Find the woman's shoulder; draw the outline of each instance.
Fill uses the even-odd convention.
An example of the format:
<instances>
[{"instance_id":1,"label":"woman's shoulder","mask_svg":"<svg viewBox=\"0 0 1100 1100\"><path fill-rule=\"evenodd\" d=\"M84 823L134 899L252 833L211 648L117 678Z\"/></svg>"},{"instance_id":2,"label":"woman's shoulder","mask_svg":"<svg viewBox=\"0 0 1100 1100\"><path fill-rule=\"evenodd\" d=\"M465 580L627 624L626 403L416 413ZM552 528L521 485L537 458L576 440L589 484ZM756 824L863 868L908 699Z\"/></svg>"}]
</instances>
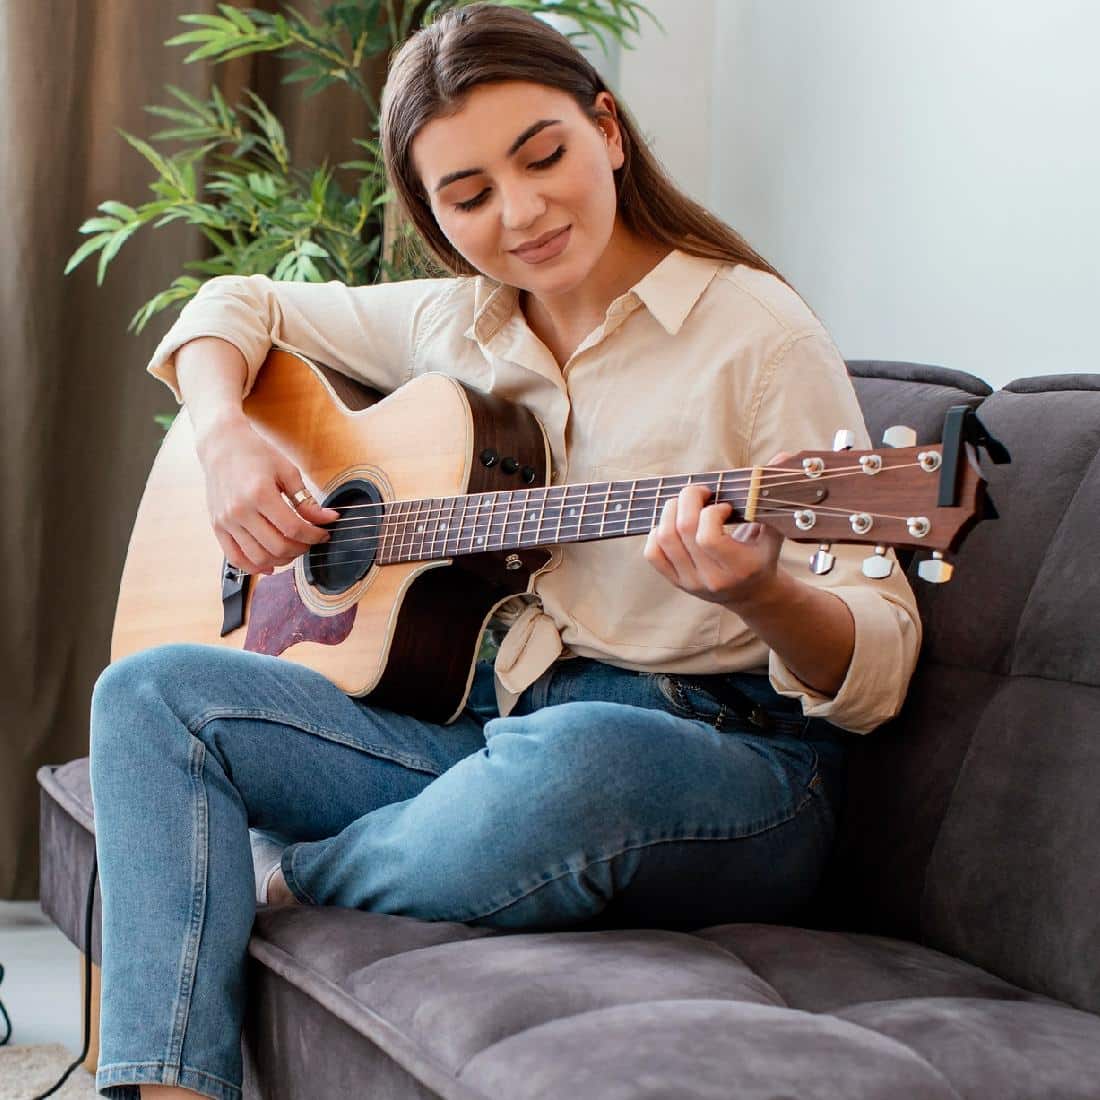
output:
<instances>
[{"instance_id":1,"label":"woman's shoulder","mask_svg":"<svg viewBox=\"0 0 1100 1100\"><path fill-rule=\"evenodd\" d=\"M798 293L780 278L769 272L751 267L743 263L734 264L724 263L717 268L710 290L717 306L742 321L775 328L778 336L824 331L822 323Z\"/></svg>"}]
</instances>

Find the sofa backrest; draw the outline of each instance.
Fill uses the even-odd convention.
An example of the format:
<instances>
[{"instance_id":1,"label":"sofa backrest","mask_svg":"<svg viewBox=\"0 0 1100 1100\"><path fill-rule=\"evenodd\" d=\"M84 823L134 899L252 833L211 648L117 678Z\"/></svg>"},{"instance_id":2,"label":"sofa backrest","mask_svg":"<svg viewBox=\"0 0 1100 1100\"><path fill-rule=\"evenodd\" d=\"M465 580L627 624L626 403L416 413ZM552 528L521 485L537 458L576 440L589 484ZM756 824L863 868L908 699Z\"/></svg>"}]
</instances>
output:
<instances>
[{"instance_id":1,"label":"sofa backrest","mask_svg":"<svg viewBox=\"0 0 1100 1100\"><path fill-rule=\"evenodd\" d=\"M921 554L907 566L925 626L920 659L902 713L853 746L846 814L816 915L822 925L909 938L968 960L1026 988L1054 996L1084 1009L1100 1011L1100 614L1100 570L1093 556L1100 546L1100 375L1066 375L1021 379L982 399L983 383L969 375L907 364L857 362L849 365L873 442L890 423L910 423L921 442L938 441L944 407L975 400L980 421L1011 451L1011 464L998 466L978 453L999 519L978 523L953 557L956 574L946 585L928 584L915 573Z\"/></svg>"}]
</instances>

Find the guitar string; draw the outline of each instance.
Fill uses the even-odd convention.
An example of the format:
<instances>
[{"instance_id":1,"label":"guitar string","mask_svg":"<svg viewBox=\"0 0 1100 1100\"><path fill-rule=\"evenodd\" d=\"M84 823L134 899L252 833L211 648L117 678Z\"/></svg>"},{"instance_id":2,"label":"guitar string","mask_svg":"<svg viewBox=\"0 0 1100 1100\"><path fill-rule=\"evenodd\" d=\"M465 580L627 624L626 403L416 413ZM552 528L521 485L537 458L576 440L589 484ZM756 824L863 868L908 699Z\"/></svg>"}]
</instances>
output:
<instances>
[{"instance_id":1,"label":"guitar string","mask_svg":"<svg viewBox=\"0 0 1100 1100\"><path fill-rule=\"evenodd\" d=\"M503 500L494 498L515 492L511 489L437 497L416 497L362 505L348 505L334 510L365 514L345 517L351 519L369 519L373 513L381 514L381 522L362 526L407 531L410 525L445 517L452 520L454 509L463 503L462 523L471 518L477 523L486 515L495 515L511 509L530 506L526 502L537 502L541 508L583 508L592 505L627 504L631 507L653 503L653 496L667 495L666 504L689 485L702 485L713 490L713 486L698 481L677 485L652 485L610 490L611 482L575 483L541 489L547 496L537 497L538 488L528 496L509 496ZM810 484L803 473L783 480L760 478L759 489ZM813 479L814 483L864 474L862 467L856 466L823 474ZM607 484L607 491L585 492L580 500L568 498L565 489L584 488ZM448 505L433 505L426 510L410 508L401 511L397 506L402 504L421 505L429 500L447 500ZM751 477L740 478L741 485L721 483L717 486L718 492L724 494L751 483ZM707 474L671 474L660 480L666 482L681 477L705 477ZM888 470L905 470L921 464L915 462L888 466ZM332 530L352 530L338 519L332 521ZM836 507L805 502L803 506L823 508ZM658 478L640 478L636 481L654 481Z\"/></svg>"},{"instance_id":2,"label":"guitar string","mask_svg":"<svg viewBox=\"0 0 1100 1100\"><path fill-rule=\"evenodd\" d=\"M379 523L350 524L337 519L329 529L340 533L357 530L372 530L378 532L378 538L418 536L425 533L415 529L442 517L460 527L470 523L475 529L484 521L491 524L503 516L505 525L515 522L520 524L536 520L547 522L545 511L548 504L556 511L560 505L562 522L574 522L580 512L580 522L591 522L601 518L600 514L584 516L584 511L593 506L604 508L617 495L609 492L604 497L598 492L576 502L565 499L544 501L534 515L514 515L516 509L529 510L523 498L495 501L486 508L487 494L472 494L447 498L422 498L453 501L449 506L393 513L384 513ZM628 512L659 502L663 494L666 498L665 503L676 498L683 486L654 486L632 491L625 491ZM795 508L809 508L819 513L837 516L851 514L851 509L836 505L817 504L770 497L760 505L774 504L789 505ZM462 515L456 520L455 513L460 503L477 496L484 497L482 504L464 505ZM883 513L867 513L874 518L905 520L906 516ZM604 521L617 519L621 508L612 513L603 512ZM835 476L854 476L849 473L842 475L828 475L816 480L826 480ZM549 522L558 523L557 515L549 517ZM738 503L729 499L717 503ZM363 519L368 517L355 516L350 519Z\"/></svg>"},{"instance_id":3,"label":"guitar string","mask_svg":"<svg viewBox=\"0 0 1100 1100\"><path fill-rule=\"evenodd\" d=\"M536 499L536 493L561 493L563 501L567 490L583 489L586 483L569 483L557 486L536 487L520 490L501 489L465 494L454 494L443 497L406 498L356 505L349 505L334 509L340 512L358 512L362 510L395 511L398 505L420 503L426 500L482 500L478 507L483 507L488 498L517 492L531 494L526 499ZM865 474L861 466L853 466L829 470L815 479L810 479L802 472L780 467L760 467L765 471L775 471L773 476L759 478L759 487L764 488L792 484L807 484L844 476ZM684 488L691 484L703 485L710 489L705 480L720 480L720 489L735 488L739 485L751 484L753 473L739 474L726 479L723 470L693 474L647 475L633 480L634 484L638 482L666 482L684 478L701 480L687 482L677 488ZM629 479L618 479L613 481L587 483L589 489L593 485L608 485L607 499L620 495L629 497L632 493L658 491L671 487L650 485L638 489L609 490L612 484L625 484ZM914 467L920 463L906 463L887 466L882 470L895 470ZM512 503L519 503L524 499L511 496Z\"/></svg>"},{"instance_id":4,"label":"guitar string","mask_svg":"<svg viewBox=\"0 0 1100 1100\"><path fill-rule=\"evenodd\" d=\"M417 541L423 546L445 541L458 530L458 541L467 538L526 537L529 533L541 537L539 525L545 523L568 530L555 530L555 539L559 541L584 541L572 537L583 533L592 533L591 526L602 520L600 515L562 517L560 525L556 516L541 518L537 515L505 517L498 525L487 515L456 522L454 526L423 532L414 530L408 525L393 525L392 531L377 535L343 538L336 542L314 544L321 550L331 546L334 553L353 544L359 549L369 549L371 542L376 547L389 539L395 543L394 549L405 549L404 542ZM792 515L797 511L806 509L804 503L796 501L770 500L766 506L757 509L755 515ZM818 507L811 509L815 514L835 518L851 515L851 510L834 507ZM905 521L907 516L876 512L866 513L873 519ZM612 519L612 531L622 515L628 526L639 522L640 517L617 512ZM340 531L371 530L370 524L352 527L341 527ZM752 522L748 520L726 520L724 526ZM633 534L645 533L654 526L651 522L646 528L628 533ZM534 528L528 531L521 530L526 524L535 524ZM554 545L554 540L547 540L546 545Z\"/></svg>"},{"instance_id":5,"label":"guitar string","mask_svg":"<svg viewBox=\"0 0 1100 1100\"><path fill-rule=\"evenodd\" d=\"M416 547L399 545L390 547L400 555L386 564L392 564L401 561L437 560L441 558L471 553L492 552L530 547L500 545L495 547L488 545L475 547L476 533L461 535L456 546L448 551L445 538L438 554L435 547L420 544L419 551L427 550L427 555L404 558L400 556L407 550L411 554ZM340 542L330 550L328 544L319 544L312 560L317 565L350 565L377 559L375 555L356 557L341 557L348 554L358 554L367 549L376 549L383 539L374 540L374 547L359 545L372 542L368 537ZM579 528L575 531L565 533L555 532L556 541L548 541L538 544L543 546L590 541L576 536L584 533ZM771 506L757 513L761 515L788 515L800 509L796 506L785 508ZM502 531L487 532L484 538L500 538L505 541L514 536L522 537L518 531L509 532L506 525ZM651 528L647 527L635 531L621 530L604 537L629 537L648 533ZM817 541L821 542L846 541L832 536L822 535L813 540L808 538L807 542ZM468 548L460 544L467 538L472 539ZM518 516L513 522L520 523ZM351 543L355 544L354 548L349 548ZM901 519L902 517L883 517Z\"/></svg>"}]
</instances>

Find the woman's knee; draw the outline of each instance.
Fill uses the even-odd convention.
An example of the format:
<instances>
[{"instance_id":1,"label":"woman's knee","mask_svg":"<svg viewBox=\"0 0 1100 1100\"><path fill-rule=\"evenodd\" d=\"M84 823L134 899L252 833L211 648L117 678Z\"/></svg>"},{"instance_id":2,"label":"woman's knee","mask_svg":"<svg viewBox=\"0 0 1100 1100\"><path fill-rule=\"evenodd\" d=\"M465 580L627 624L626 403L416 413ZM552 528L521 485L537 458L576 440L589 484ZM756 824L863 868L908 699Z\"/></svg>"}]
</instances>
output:
<instances>
[{"instance_id":1,"label":"woman's knee","mask_svg":"<svg viewBox=\"0 0 1100 1100\"><path fill-rule=\"evenodd\" d=\"M153 719L156 712L183 719L188 699L202 680L202 672L220 652L217 647L180 643L172 643L153 647L128 655L113 662L102 671L93 688L91 700L91 753L108 751L120 741L124 743L132 736L147 738L155 734L159 724Z\"/></svg>"}]
</instances>

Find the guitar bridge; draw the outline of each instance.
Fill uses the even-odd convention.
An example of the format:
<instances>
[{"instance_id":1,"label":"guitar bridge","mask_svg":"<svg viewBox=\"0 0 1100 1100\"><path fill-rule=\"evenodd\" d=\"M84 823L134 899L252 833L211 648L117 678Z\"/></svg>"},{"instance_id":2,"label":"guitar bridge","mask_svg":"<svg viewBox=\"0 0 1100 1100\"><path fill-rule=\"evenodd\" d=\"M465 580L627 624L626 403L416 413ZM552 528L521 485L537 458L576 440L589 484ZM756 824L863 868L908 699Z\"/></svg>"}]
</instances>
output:
<instances>
[{"instance_id":1,"label":"guitar bridge","mask_svg":"<svg viewBox=\"0 0 1100 1100\"><path fill-rule=\"evenodd\" d=\"M223 622L220 634L223 637L242 626L244 621L244 607L247 596L251 576L229 563L223 557L222 576L222 590Z\"/></svg>"}]
</instances>

